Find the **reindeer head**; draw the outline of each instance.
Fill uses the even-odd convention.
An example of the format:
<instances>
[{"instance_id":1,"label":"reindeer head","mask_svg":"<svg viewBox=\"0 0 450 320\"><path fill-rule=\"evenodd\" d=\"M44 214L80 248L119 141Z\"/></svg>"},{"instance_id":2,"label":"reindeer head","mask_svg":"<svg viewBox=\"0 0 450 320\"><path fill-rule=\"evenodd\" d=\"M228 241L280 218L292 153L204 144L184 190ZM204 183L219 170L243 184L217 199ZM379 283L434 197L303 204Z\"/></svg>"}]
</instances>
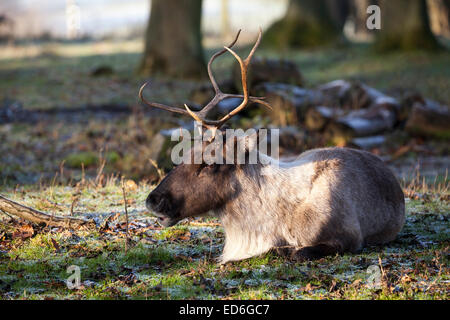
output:
<instances>
[{"instance_id":1,"label":"reindeer head","mask_svg":"<svg viewBox=\"0 0 450 320\"><path fill-rule=\"evenodd\" d=\"M192 148L183 163L174 168L148 196L146 202L147 208L156 214L160 224L166 227L170 226L187 217L204 214L211 210L217 209L223 206L240 192L240 186L236 179L236 171L240 169L238 164L225 161L221 164L204 161L194 164L193 157L196 152L203 152L210 144L220 142L223 147L222 154L226 155L231 150L235 150L237 145L244 145L247 152L254 145L250 143L241 143L240 138L248 141L248 137L233 137L219 141L216 137L221 128L227 121L246 107L250 101L272 108L261 98L249 96L247 85L247 72L252 57L260 42L262 33L260 29L257 40L248 57L243 61L231 48L239 38L240 30L232 43L212 56L208 64L208 74L215 92L214 98L200 111L194 112L185 104L183 109L147 101L143 96L143 90L147 83L142 86L139 93L141 100L147 105L172 112L191 116L194 120L201 124L204 129L210 130L212 138L208 141L203 142L200 147ZM212 73L211 67L213 60L228 51L238 60L241 70L243 91L243 95L225 94L219 88ZM207 113L221 101L228 98L242 98L242 103L219 120L212 120L206 119Z\"/></svg>"}]
</instances>

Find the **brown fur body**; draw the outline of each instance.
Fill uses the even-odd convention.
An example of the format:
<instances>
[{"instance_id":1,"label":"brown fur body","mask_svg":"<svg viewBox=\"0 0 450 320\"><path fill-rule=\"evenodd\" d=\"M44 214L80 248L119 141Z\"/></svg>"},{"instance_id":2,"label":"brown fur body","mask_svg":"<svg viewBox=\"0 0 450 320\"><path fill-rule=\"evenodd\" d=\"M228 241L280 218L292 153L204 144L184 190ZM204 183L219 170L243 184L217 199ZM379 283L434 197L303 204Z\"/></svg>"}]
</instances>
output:
<instances>
[{"instance_id":1,"label":"brown fur body","mask_svg":"<svg viewBox=\"0 0 450 320\"><path fill-rule=\"evenodd\" d=\"M278 162L274 160L268 165L181 165L173 170L148 197L146 205L160 217L160 222L167 227L186 217L210 213L220 218L226 232L226 241L221 262L245 259L278 248L280 252L299 259L308 259L347 251L356 252L367 244L382 244L393 240L401 229L405 220L405 209L403 193L395 177L381 160L368 152L344 148L326 148L307 151L291 162Z\"/></svg>"}]
</instances>

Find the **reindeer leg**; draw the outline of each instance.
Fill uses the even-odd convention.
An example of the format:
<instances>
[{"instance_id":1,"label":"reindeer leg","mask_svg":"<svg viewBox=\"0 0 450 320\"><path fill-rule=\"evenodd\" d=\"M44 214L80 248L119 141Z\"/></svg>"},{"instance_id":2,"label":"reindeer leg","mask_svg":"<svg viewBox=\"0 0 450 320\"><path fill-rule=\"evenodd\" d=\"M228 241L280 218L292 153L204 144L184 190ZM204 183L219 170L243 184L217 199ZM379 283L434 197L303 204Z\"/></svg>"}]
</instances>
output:
<instances>
[{"instance_id":1,"label":"reindeer leg","mask_svg":"<svg viewBox=\"0 0 450 320\"><path fill-rule=\"evenodd\" d=\"M304 247L299 249L293 254L292 258L297 261L299 262L311 260L316 260L326 256L335 254L341 251L337 248L338 247L327 244L317 244L319 245Z\"/></svg>"},{"instance_id":2,"label":"reindeer leg","mask_svg":"<svg viewBox=\"0 0 450 320\"><path fill-rule=\"evenodd\" d=\"M340 252L340 249L335 246L327 244L319 244L315 246L309 246L300 248L290 247L281 247L275 248L275 252L279 255L294 261L300 262L320 259L320 258Z\"/></svg>"}]
</instances>

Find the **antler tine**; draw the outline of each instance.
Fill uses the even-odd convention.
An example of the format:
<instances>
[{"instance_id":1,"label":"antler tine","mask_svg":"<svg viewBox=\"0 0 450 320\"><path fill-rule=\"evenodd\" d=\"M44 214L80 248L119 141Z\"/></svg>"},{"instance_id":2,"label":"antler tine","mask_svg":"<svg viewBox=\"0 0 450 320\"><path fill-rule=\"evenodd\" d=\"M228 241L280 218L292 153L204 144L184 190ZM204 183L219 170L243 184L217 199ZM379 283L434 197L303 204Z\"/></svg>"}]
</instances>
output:
<instances>
[{"instance_id":1,"label":"antler tine","mask_svg":"<svg viewBox=\"0 0 450 320\"><path fill-rule=\"evenodd\" d=\"M216 93L216 94L222 91L219 88L212 72L212 67L211 69L212 64L215 59L223 54L227 51L226 49L222 49L214 54L210 59L207 66L208 74L211 82ZM241 32L241 29L239 29L235 38L228 46L230 48L234 46L234 45L237 41Z\"/></svg>"},{"instance_id":2,"label":"antler tine","mask_svg":"<svg viewBox=\"0 0 450 320\"><path fill-rule=\"evenodd\" d=\"M247 80L247 70L253 55L260 42L262 35L262 31L260 27L258 38L249 55L244 61L232 50L228 47L224 47L224 49L230 52L238 61L240 65L241 71L243 89L244 95L240 95L224 94L219 90L215 97L211 100L205 108L198 112L194 112L185 104L184 106L187 112L197 121L202 122L205 126L209 127L214 126L218 129L229 119L242 110L248 103L250 101L259 103L271 109L271 106L260 98L254 97L250 97L248 93ZM213 107L220 101L226 98L230 98L235 97L243 98L243 100L239 106L219 120L209 120L205 118L207 112Z\"/></svg>"},{"instance_id":3,"label":"antler tine","mask_svg":"<svg viewBox=\"0 0 450 320\"><path fill-rule=\"evenodd\" d=\"M145 82L141 87L139 91L139 96L142 102L143 102L149 106L153 107L172 112L187 115L191 115L186 110L176 107L169 106L162 104L158 103L150 102L145 99L143 95L143 91L146 86L148 83L149 82Z\"/></svg>"},{"instance_id":4,"label":"antler tine","mask_svg":"<svg viewBox=\"0 0 450 320\"><path fill-rule=\"evenodd\" d=\"M250 62L256 50L260 43L262 36L262 30L260 27L259 30L258 38L256 42L248 56L244 61L247 66Z\"/></svg>"},{"instance_id":5,"label":"antler tine","mask_svg":"<svg viewBox=\"0 0 450 320\"><path fill-rule=\"evenodd\" d=\"M255 97L249 96L247 84L247 70L253 55L261 40L262 35L262 31L260 27L258 38L250 53L246 59L242 60L234 51L230 49L237 41L241 31L239 30L233 42L227 47L217 52L213 55L208 63L208 73L212 84L216 93L213 99L201 110L197 112L191 111L186 104L184 105L185 109L169 106L162 104L147 101L143 95L143 91L148 82L144 83L139 90L139 96L142 101L149 106L176 113L190 116L195 120L202 123L205 127L216 130L220 128L226 121L239 112L247 105L249 101L261 104L272 110L272 107L260 97ZM228 50L238 61L240 65L244 95L230 94L225 94L221 91L216 82L212 73L211 65L214 60ZM209 110L226 98L244 98L240 105L219 120L209 120L205 118Z\"/></svg>"},{"instance_id":6,"label":"antler tine","mask_svg":"<svg viewBox=\"0 0 450 320\"><path fill-rule=\"evenodd\" d=\"M208 73L210 80L215 92L215 95L211 101L201 110L197 113L200 118L206 117L209 111L221 101L228 96L222 92L219 87L216 81L212 71L212 64L215 59L228 51L224 48L213 55L210 59L207 66ZM241 28L237 33L235 38L228 47L232 48L237 41L241 32Z\"/></svg>"},{"instance_id":7,"label":"antler tine","mask_svg":"<svg viewBox=\"0 0 450 320\"><path fill-rule=\"evenodd\" d=\"M262 31L260 27L258 38L256 42L248 56L244 61L231 49L225 46L225 49L229 51L238 61L240 65L241 69L242 86L243 88L244 98L240 105L219 120L219 127L223 125L226 121L238 113L247 106L249 99L248 89L247 84L247 75L248 67L255 52L260 43L262 35Z\"/></svg>"}]
</instances>

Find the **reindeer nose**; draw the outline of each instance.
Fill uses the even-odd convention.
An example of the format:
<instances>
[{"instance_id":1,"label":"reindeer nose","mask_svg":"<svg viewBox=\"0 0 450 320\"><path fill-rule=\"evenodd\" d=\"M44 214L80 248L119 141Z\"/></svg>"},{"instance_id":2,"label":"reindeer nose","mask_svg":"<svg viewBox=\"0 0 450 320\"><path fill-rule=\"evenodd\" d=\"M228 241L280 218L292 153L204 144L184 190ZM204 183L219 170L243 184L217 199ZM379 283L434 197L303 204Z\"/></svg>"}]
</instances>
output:
<instances>
[{"instance_id":1,"label":"reindeer nose","mask_svg":"<svg viewBox=\"0 0 450 320\"><path fill-rule=\"evenodd\" d=\"M146 203L146 207L150 210L154 210L157 205L161 202L161 197L159 194L152 192L152 194L151 192L147 198Z\"/></svg>"}]
</instances>

